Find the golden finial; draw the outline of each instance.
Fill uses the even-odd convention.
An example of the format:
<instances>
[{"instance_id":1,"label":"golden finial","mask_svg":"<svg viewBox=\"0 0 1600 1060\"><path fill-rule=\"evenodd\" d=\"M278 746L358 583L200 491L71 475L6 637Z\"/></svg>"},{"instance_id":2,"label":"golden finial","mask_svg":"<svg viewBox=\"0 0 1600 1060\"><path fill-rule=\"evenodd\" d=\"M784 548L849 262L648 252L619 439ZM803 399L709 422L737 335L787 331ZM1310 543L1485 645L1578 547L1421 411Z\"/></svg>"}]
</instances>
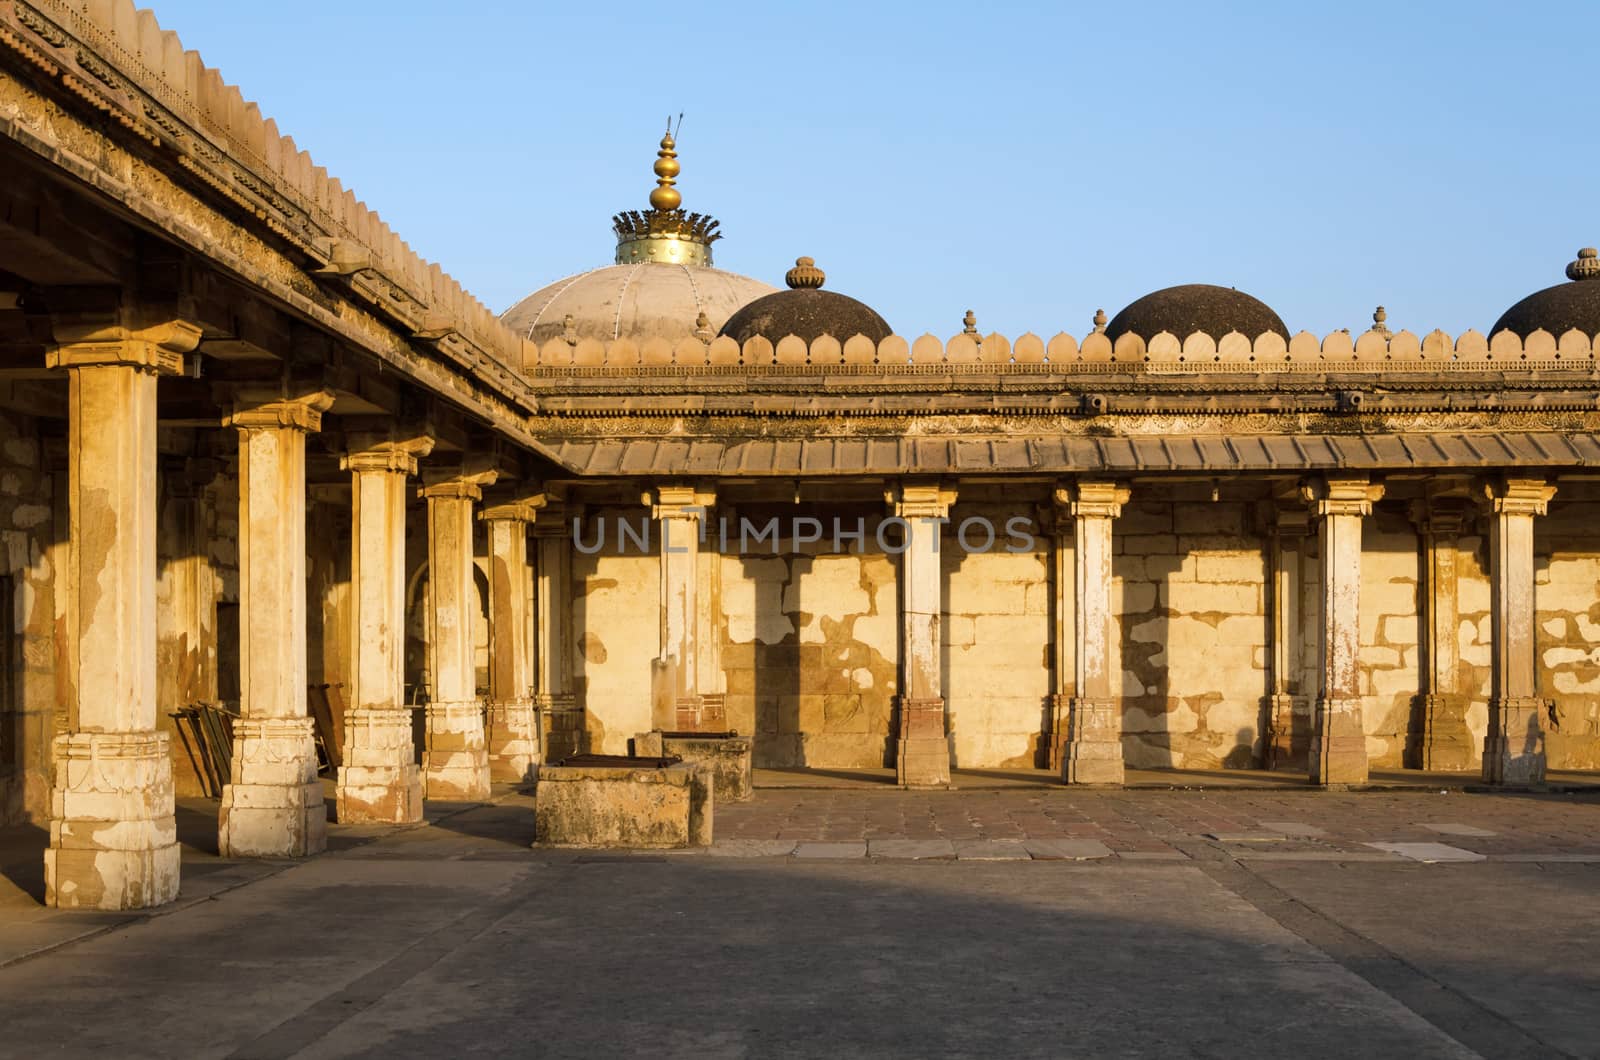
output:
<instances>
[{"instance_id":1,"label":"golden finial","mask_svg":"<svg viewBox=\"0 0 1600 1060\"><path fill-rule=\"evenodd\" d=\"M659 211L669 211L679 209L682 201L681 195L673 186L681 170L675 149L675 142L669 117L667 130L660 142L658 156L653 168L657 178L657 187L650 193L649 201L652 208Z\"/></svg>"},{"instance_id":2,"label":"golden finial","mask_svg":"<svg viewBox=\"0 0 1600 1060\"><path fill-rule=\"evenodd\" d=\"M1566 274L1568 278L1574 281L1600 278L1600 253L1594 248L1583 248L1578 251L1577 259L1566 266Z\"/></svg>"},{"instance_id":3,"label":"golden finial","mask_svg":"<svg viewBox=\"0 0 1600 1060\"><path fill-rule=\"evenodd\" d=\"M1102 307L1096 311L1093 318L1094 332L1099 333L1105 333L1107 322L1107 317Z\"/></svg>"},{"instance_id":4,"label":"golden finial","mask_svg":"<svg viewBox=\"0 0 1600 1060\"><path fill-rule=\"evenodd\" d=\"M795 267L787 271L785 278L787 286L791 289L817 289L823 286L825 279L825 273L815 266L814 258L803 256L796 259Z\"/></svg>"},{"instance_id":5,"label":"golden finial","mask_svg":"<svg viewBox=\"0 0 1600 1060\"><path fill-rule=\"evenodd\" d=\"M967 310L963 319L963 334L970 335L978 335L974 310Z\"/></svg>"}]
</instances>

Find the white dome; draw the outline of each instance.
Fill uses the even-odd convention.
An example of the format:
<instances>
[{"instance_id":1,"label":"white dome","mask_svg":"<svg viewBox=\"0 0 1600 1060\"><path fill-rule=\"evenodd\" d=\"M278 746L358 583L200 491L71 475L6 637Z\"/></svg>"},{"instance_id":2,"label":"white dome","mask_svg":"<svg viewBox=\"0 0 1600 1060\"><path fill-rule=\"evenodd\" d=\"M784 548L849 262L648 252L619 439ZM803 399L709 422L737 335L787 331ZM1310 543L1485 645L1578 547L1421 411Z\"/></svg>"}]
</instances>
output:
<instances>
[{"instance_id":1,"label":"white dome","mask_svg":"<svg viewBox=\"0 0 1600 1060\"><path fill-rule=\"evenodd\" d=\"M503 324L539 345L565 334L565 322L569 315L577 338L609 341L624 337L636 340L659 337L673 343L695 333L698 315L703 312L713 336L736 310L757 298L776 292L776 288L745 276L705 266L643 261L602 267L562 279L527 296L501 315Z\"/></svg>"}]
</instances>

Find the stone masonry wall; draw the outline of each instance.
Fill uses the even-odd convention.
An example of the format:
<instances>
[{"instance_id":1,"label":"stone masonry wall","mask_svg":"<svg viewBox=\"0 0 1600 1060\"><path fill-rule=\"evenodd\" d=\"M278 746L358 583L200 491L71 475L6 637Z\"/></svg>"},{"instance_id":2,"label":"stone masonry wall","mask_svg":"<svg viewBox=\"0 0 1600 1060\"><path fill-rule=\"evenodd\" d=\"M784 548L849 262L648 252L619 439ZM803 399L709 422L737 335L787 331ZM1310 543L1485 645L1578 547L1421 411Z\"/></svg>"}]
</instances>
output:
<instances>
[{"instance_id":1,"label":"stone masonry wall","mask_svg":"<svg viewBox=\"0 0 1600 1060\"><path fill-rule=\"evenodd\" d=\"M722 558L722 615L727 627L722 661L727 683L727 710L729 727L755 734L754 762L766 767L873 768L889 764L893 697L896 691L898 649L896 559L876 546L877 511L782 506L774 509L742 509L736 514L759 525L775 515L786 532L795 517L816 517L828 530L818 542L780 541L776 556L769 544L749 544L741 555L735 546ZM861 518L866 536L864 548L845 538L836 551L830 532L836 515L850 531Z\"/></svg>"},{"instance_id":2,"label":"stone masonry wall","mask_svg":"<svg viewBox=\"0 0 1600 1060\"><path fill-rule=\"evenodd\" d=\"M1547 753L1551 769L1600 769L1600 530L1600 499L1588 484L1568 484L1552 503L1549 515L1535 521L1536 581L1536 649L1538 661L1538 695L1555 700L1553 723L1547 723Z\"/></svg>"},{"instance_id":3,"label":"stone masonry wall","mask_svg":"<svg viewBox=\"0 0 1600 1060\"><path fill-rule=\"evenodd\" d=\"M1051 675L1051 590L1049 575L1051 539L1039 530L1033 506L1011 504L959 504L952 510L942 545L945 614L943 626L944 681L956 767L1031 768L1044 765L1042 735L1045 730L1048 698L1053 690ZM1006 526L1012 519L1029 528L1032 548L1018 552L1026 540L1008 536ZM986 551L979 551L988 541L985 525L994 527L995 543ZM963 523L970 553L960 546Z\"/></svg>"},{"instance_id":4,"label":"stone masonry wall","mask_svg":"<svg viewBox=\"0 0 1600 1060\"><path fill-rule=\"evenodd\" d=\"M1374 768L1401 768L1407 736L1421 681L1420 664L1419 588L1421 549L1418 532L1407 514L1397 505L1379 505L1363 525L1358 667L1369 762Z\"/></svg>"},{"instance_id":5,"label":"stone masonry wall","mask_svg":"<svg viewBox=\"0 0 1600 1060\"><path fill-rule=\"evenodd\" d=\"M1123 697L1125 761L1132 767L1241 768L1259 762L1261 721L1268 688L1267 661L1266 558L1264 538L1254 527L1254 505L1235 501L1188 500L1182 492L1175 501L1134 497L1115 526L1113 572L1122 668L1112 690Z\"/></svg>"},{"instance_id":6,"label":"stone masonry wall","mask_svg":"<svg viewBox=\"0 0 1600 1060\"><path fill-rule=\"evenodd\" d=\"M619 544L618 523L625 519L641 534L648 522L647 514L635 509L594 509L585 517L582 541L594 543L597 526L603 521L606 533L604 549L589 555L575 547L572 552L574 684L579 702L583 704L591 752L626 754L628 739L651 728L651 663L659 649L659 559L653 534L649 553L643 554L630 540L625 547Z\"/></svg>"}]
</instances>

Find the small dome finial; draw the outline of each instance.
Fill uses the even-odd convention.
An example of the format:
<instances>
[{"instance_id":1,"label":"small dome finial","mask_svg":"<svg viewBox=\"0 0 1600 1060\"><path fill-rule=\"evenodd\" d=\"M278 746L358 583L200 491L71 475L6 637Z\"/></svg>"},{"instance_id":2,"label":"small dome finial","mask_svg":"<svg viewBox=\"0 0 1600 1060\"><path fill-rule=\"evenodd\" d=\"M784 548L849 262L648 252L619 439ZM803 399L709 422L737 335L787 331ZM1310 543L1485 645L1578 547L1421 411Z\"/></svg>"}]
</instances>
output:
<instances>
[{"instance_id":1,"label":"small dome finial","mask_svg":"<svg viewBox=\"0 0 1600 1060\"><path fill-rule=\"evenodd\" d=\"M1097 333L1105 333L1107 322L1107 317L1103 307L1096 310L1093 319L1094 331Z\"/></svg>"},{"instance_id":2,"label":"small dome finial","mask_svg":"<svg viewBox=\"0 0 1600 1060\"><path fill-rule=\"evenodd\" d=\"M977 330L975 312L970 309L967 310L963 319L963 333L967 335L977 335Z\"/></svg>"},{"instance_id":3,"label":"small dome finial","mask_svg":"<svg viewBox=\"0 0 1600 1060\"><path fill-rule=\"evenodd\" d=\"M649 194L649 201L652 208L659 211L671 211L681 207L682 196L674 187L675 179L682 170L677 158L669 117L667 130L660 142L658 154L653 170L657 177L657 187Z\"/></svg>"},{"instance_id":4,"label":"small dome finial","mask_svg":"<svg viewBox=\"0 0 1600 1060\"><path fill-rule=\"evenodd\" d=\"M708 314L702 309L696 314L695 327L692 332L692 336L702 342L708 343L716 337L716 332L712 330Z\"/></svg>"},{"instance_id":5,"label":"small dome finial","mask_svg":"<svg viewBox=\"0 0 1600 1060\"><path fill-rule=\"evenodd\" d=\"M814 258L803 256L796 259L795 267L787 271L785 278L787 286L791 289L820 289L825 281L825 273L815 266Z\"/></svg>"},{"instance_id":6,"label":"small dome finial","mask_svg":"<svg viewBox=\"0 0 1600 1060\"><path fill-rule=\"evenodd\" d=\"M1600 278L1600 253L1594 248L1583 248L1578 251L1577 259L1566 266L1566 275L1571 280L1576 281Z\"/></svg>"},{"instance_id":7,"label":"small dome finial","mask_svg":"<svg viewBox=\"0 0 1600 1060\"><path fill-rule=\"evenodd\" d=\"M1385 307L1380 305L1376 307L1372 315L1373 325L1370 330L1374 332L1380 333L1388 337L1392 336L1392 333L1386 324L1387 316Z\"/></svg>"}]
</instances>

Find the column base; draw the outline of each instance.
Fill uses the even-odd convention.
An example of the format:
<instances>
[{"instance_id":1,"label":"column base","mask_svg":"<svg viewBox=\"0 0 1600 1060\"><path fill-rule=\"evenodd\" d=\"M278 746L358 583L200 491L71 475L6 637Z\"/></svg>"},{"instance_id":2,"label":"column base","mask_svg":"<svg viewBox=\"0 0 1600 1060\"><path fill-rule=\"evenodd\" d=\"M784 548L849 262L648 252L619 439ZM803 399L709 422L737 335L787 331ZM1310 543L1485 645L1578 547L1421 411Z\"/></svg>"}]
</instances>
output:
<instances>
[{"instance_id":1,"label":"column base","mask_svg":"<svg viewBox=\"0 0 1600 1060\"><path fill-rule=\"evenodd\" d=\"M1302 771L1308 769L1308 752L1312 722L1309 698L1302 696L1280 694L1266 697L1268 724L1264 745L1264 768L1269 770Z\"/></svg>"},{"instance_id":2,"label":"column base","mask_svg":"<svg viewBox=\"0 0 1600 1060\"><path fill-rule=\"evenodd\" d=\"M913 788L931 788L948 787L950 783L950 752L946 728L945 702L942 698L918 699L896 697L899 719L896 755L897 781L901 786Z\"/></svg>"},{"instance_id":3,"label":"column base","mask_svg":"<svg viewBox=\"0 0 1600 1060\"><path fill-rule=\"evenodd\" d=\"M1543 724L1548 701L1537 697L1495 697L1489 703L1490 727L1485 742L1481 776L1486 784L1536 785L1545 783L1547 759Z\"/></svg>"},{"instance_id":4,"label":"column base","mask_svg":"<svg viewBox=\"0 0 1600 1060\"><path fill-rule=\"evenodd\" d=\"M1408 760L1414 768L1433 771L1467 771L1473 768L1476 755L1465 719L1466 698L1455 694L1431 694L1418 697L1416 709L1417 721L1408 736Z\"/></svg>"},{"instance_id":5,"label":"column base","mask_svg":"<svg viewBox=\"0 0 1600 1060\"><path fill-rule=\"evenodd\" d=\"M180 852L175 833L174 798L167 734L159 732L109 733L78 732L59 735L53 742L55 766L50 846L45 853L46 904L53 907L124 910L154 907L173 901L178 897Z\"/></svg>"},{"instance_id":6,"label":"column base","mask_svg":"<svg viewBox=\"0 0 1600 1060\"><path fill-rule=\"evenodd\" d=\"M1057 767L1063 783L1082 785L1123 785L1125 772L1121 734L1120 704L1113 698L1074 697L1057 697L1058 724L1062 735L1057 748Z\"/></svg>"},{"instance_id":7,"label":"column base","mask_svg":"<svg viewBox=\"0 0 1600 1060\"><path fill-rule=\"evenodd\" d=\"M490 702L488 706L485 737L491 781L515 783L536 781L541 757L541 736L538 712L531 697L497 702Z\"/></svg>"},{"instance_id":8,"label":"column base","mask_svg":"<svg viewBox=\"0 0 1600 1060\"><path fill-rule=\"evenodd\" d=\"M1315 725L1308 757L1310 782L1322 786L1345 786L1365 784L1369 778L1369 768L1360 697L1319 697L1316 706Z\"/></svg>"},{"instance_id":9,"label":"column base","mask_svg":"<svg viewBox=\"0 0 1600 1060\"><path fill-rule=\"evenodd\" d=\"M340 768L337 781L335 818L341 823L382 823L405 824L421 822L423 815L422 778L414 757L411 713L406 708L353 708L346 713L344 763Z\"/></svg>"},{"instance_id":10,"label":"column base","mask_svg":"<svg viewBox=\"0 0 1600 1060\"><path fill-rule=\"evenodd\" d=\"M313 739L314 723L310 717L242 719L235 721L230 783L224 787L219 818L219 851L222 857L304 857L326 849L326 808L321 784L316 775L317 763Z\"/></svg>"},{"instance_id":11,"label":"column base","mask_svg":"<svg viewBox=\"0 0 1600 1060\"><path fill-rule=\"evenodd\" d=\"M572 693L536 695L533 701L540 714L543 738L544 762L555 764L572 755L584 753L588 744L584 712Z\"/></svg>"},{"instance_id":12,"label":"column base","mask_svg":"<svg viewBox=\"0 0 1600 1060\"><path fill-rule=\"evenodd\" d=\"M484 703L478 700L430 703L425 708L426 735L423 774L425 798L437 801L486 801L491 793L489 763L485 737Z\"/></svg>"}]
</instances>

